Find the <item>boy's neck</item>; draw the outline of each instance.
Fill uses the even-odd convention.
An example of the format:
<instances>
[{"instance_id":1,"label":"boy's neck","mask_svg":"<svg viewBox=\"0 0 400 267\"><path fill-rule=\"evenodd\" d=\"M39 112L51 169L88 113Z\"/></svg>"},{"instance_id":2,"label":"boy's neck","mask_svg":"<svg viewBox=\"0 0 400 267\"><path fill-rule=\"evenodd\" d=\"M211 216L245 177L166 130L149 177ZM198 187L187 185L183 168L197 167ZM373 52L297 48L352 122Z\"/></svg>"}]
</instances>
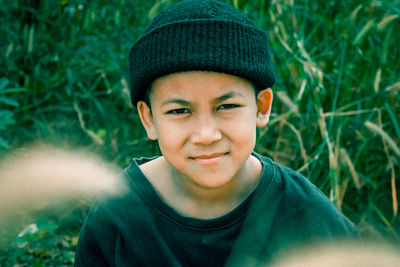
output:
<instances>
[{"instance_id":1,"label":"boy's neck","mask_svg":"<svg viewBox=\"0 0 400 267\"><path fill-rule=\"evenodd\" d=\"M253 156L250 156L246 163L229 183L217 188L204 188L192 183L180 174L162 157L142 165L141 168L146 177L151 183L162 199L169 205L181 214L185 216L203 219L209 219L219 217L228 213L240 205L255 188L261 176L262 166L259 160Z\"/></svg>"}]
</instances>

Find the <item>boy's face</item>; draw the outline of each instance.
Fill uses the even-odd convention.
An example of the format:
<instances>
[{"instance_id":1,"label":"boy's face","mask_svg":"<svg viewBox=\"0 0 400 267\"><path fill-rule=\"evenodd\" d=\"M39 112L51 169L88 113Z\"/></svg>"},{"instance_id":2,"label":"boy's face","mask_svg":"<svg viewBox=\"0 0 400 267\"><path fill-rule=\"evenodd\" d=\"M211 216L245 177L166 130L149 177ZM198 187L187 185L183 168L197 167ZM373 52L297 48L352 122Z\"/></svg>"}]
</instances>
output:
<instances>
[{"instance_id":1,"label":"boy's face","mask_svg":"<svg viewBox=\"0 0 400 267\"><path fill-rule=\"evenodd\" d=\"M173 168L175 174L184 177L187 181L203 188L216 188L230 182L234 177L246 175L247 171L246 166L254 147L256 139L256 126L265 126L268 121L272 99L272 93L270 89L260 92L256 101L254 86L246 80L238 77L220 73L197 71L176 73L161 77L154 81L150 95L151 105L151 110L143 100L138 103L138 111L149 138L154 140L158 139L161 152L165 158Z\"/></svg>"}]
</instances>

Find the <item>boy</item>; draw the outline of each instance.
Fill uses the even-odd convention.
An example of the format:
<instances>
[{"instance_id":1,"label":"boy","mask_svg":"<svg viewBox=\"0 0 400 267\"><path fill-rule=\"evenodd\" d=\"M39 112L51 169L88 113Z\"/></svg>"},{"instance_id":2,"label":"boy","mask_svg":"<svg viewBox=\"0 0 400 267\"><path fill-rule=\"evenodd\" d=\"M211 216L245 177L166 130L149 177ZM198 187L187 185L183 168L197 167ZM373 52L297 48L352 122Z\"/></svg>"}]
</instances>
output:
<instances>
[{"instance_id":1,"label":"boy","mask_svg":"<svg viewBox=\"0 0 400 267\"><path fill-rule=\"evenodd\" d=\"M75 266L202 266L245 265L268 262L276 251L303 242L335 237L358 236L353 224L338 211L320 191L303 177L295 172L253 152L256 138L256 127L263 127L268 123L272 101L272 88L275 78L271 65L267 35L238 10L219 1L205 0L186 0L173 5L155 17L143 35L132 47L129 58L132 103L137 106L140 118L149 138L158 141L162 156L149 159L145 158L135 159L124 173L130 187L129 194L101 203L96 203L90 212L82 228L76 255Z\"/></svg>"}]
</instances>

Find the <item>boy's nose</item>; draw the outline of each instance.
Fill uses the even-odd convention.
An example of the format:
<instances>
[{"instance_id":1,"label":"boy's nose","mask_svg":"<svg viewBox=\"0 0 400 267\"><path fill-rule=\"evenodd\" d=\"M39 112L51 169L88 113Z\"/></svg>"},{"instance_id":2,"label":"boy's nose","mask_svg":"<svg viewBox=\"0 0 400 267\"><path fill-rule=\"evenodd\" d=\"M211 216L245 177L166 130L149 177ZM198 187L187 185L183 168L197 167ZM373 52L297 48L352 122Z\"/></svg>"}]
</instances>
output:
<instances>
[{"instance_id":1,"label":"boy's nose","mask_svg":"<svg viewBox=\"0 0 400 267\"><path fill-rule=\"evenodd\" d=\"M222 136L222 135L216 124L217 123L212 120L203 120L205 121L195 123L191 137L191 140L193 144L197 144L208 145L220 140L221 140Z\"/></svg>"}]
</instances>

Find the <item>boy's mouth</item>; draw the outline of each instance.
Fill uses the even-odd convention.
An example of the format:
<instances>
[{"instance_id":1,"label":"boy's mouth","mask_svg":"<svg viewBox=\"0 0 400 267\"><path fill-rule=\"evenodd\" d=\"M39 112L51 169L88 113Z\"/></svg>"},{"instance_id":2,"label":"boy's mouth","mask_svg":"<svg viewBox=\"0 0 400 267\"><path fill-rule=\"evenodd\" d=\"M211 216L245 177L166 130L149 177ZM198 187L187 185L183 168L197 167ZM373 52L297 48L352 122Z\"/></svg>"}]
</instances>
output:
<instances>
[{"instance_id":1,"label":"boy's mouth","mask_svg":"<svg viewBox=\"0 0 400 267\"><path fill-rule=\"evenodd\" d=\"M220 161L224 156L228 154L229 153L215 153L211 154L207 154L195 156L194 156L190 158L201 164L205 165L214 164Z\"/></svg>"}]
</instances>

